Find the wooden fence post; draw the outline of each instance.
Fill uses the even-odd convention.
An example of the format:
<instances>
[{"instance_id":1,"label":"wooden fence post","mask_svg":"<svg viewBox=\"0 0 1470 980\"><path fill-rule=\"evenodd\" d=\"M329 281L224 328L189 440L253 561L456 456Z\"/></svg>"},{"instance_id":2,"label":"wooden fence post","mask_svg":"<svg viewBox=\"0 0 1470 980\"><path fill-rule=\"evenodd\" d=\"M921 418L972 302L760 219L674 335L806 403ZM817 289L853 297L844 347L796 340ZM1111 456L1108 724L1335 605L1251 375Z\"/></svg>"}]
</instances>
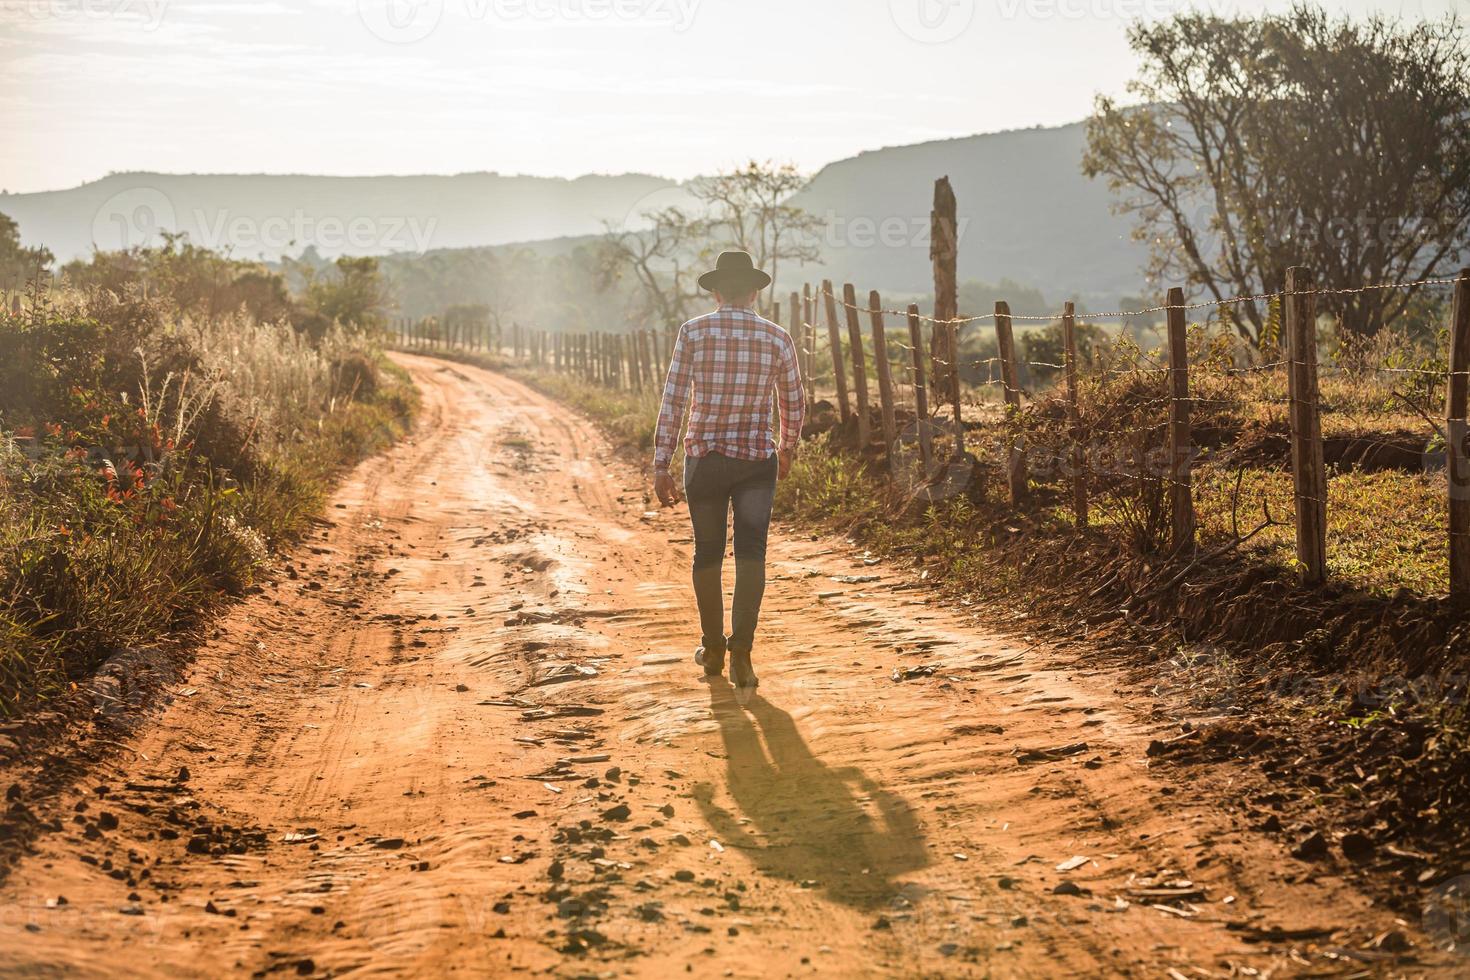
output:
<instances>
[{"instance_id":1,"label":"wooden fence post","mask_svg":"<svg viewBox=\"0 0 1470 980\"><path fill-rule=\"evenodd\" d=\"M810 283L805 283L803 287L802 309L803 327L802 326L803 343L799 350L803 375L806 379L807 407L809 411L815 402L814 367L813 355L816 343L816 324L815 307Z\"/></svg>"},{"instance_id":2,"label":"wooden fence post","mask_svg":"<svg viewBox=\"0 0 1470 980\"><path fill-rule=\"evenodd\" d=\"M1449 529L1450 595L1460 601L1470 595L1470 426L1466 423L1470 410L1470 267L1460 272L1454 291L1451 336L1452 347L1447 399L1447 447L1446 464L1449 482Z\"/></svg>"},{"instance_id":3,"label":"wooden fence post","mask_svg":"<svg viewBox=\"0 0 1470 980\"><path fill-rule=\"evenodd\" d=\"M842 344L837 316L836 299L831 280L823 280L822 289L825 299L829 341L834 372L834 377L841 421L845 424L851 416L842 351Z\"/></svg>"},{"instance_id":4,"label":"wooden fence post","mask_svg":"<svg viewBox=\"0 0 1470 980\"><path fill-rule=\"evenodd\" d=\"M953 321L957 316L957 202L948 176L935 180L931 216L930 258L932 263L935 294L934 317L936 321L931 339L933 368L930 382L935 390L936 405L941 404L945 396L953 397L958 408L957 361L957 329Z\"/></svg>"},{"instance_id":5,"label":"wooden fence post","mask_svg":"<svg viewBox=\"0 0 1470 980\"><path fill-rule=\"evenodd\" d=\"M1078 362L1075 329L1075 316L1074 303L1065 302L1062 322L1065 351L1065 364L1067 395L1067 411L1069 438L1072 443L1071 462L1073 473L1073 506L1076 523L1079 530L1087 527L1089 515L1086 463L1078 400Z\"/></svg>"},{"instance_id":6,"label":"wooden fence post","mask_svg":"<svg viewBox=\"0 0 1470 980\"><path fill-rule=\"evenodd\" d=\"M853 383L858 421L858 441L859 451L866 447L870 438L869 395L866 373L866 359L854 285L846 282L843 293L852 362Z\"/></svg>"},{"instance_id":7,"label":"wooden fence post","mask_svg":"<svg viewBox=\"0 0 1470 980\"><path fill-rule=\"evenodd\" d=\"M997 301L994 307L998 357L1001 363L1001 374L1008 421L1016 421L1021 410L1021 393L1019 384L1011 316L1008 304L1003 301ZM1008 438L1007 459L1007 479L1012 505L1019 505L1027 495L1028 474L1023 440L1019 437Z\"/></svg>"},{"instance_id":8,"label":"wooden fence post","mask_svg":"<svg viewBox=\"0 0 1470 980\"><path fill-rule=\"evenodd\" d=\"M908 308L908 320L914 377L913 382L915 401L916 425L923 471L927 475L932 455L932 435L929 425L929 414L924 361L927 356L918 306L911 303Z\"/></svg>"},{"instance_id":9,"label":"wooden fence post","mask_svg":"<svg viewBox=\"0 0 1470 980\"><path fill-rule=\"evenodd\" d=\"M1313 272L1305 267L1291 267L1286 272L1286 327L1288 336L1292 453L1292 464L1295 488L1297 554L1305 584L1321 584L1326 578L1326 478L1319 412L1316 337L1316 308Z\"/></svg>"},{"instance_id":10,"label":"wooden fence post","mask_svg":"<svg viewBox=\"0 0 1470 980\"><path fill-rule=\"evenodd\" d=\"M892 471L896 461L894 450L897 437L895 407L883 312L879 292L870 290L869 305L875 369L879 389L881 420L886 456Z\"/></svg>"},{"instance_id":11,"label":"wooden fence post","mask_svg":"<svg viewBox=\"0 0 1470 980\"><path fill-rule=\"evenodd\" d=\"M803 355L804 341L804 334L800 293L794 290L789 293L788 304L788 318L790 322L789 332L797 353L798 369L804 380L809 382L805 375L805 364Z\"/></svg>"},{"instance_id":12,"label":"wooden fence post","mask_svg":"<svg viewBox=\"0 0 1470 980\"><path fill-rule=\"evenodd\" d=\"M1183 288L1174 287L1168 291L1166 300L1169 361L1170 415L1170 449L1171 549L1176 553L1194 549L1196 538L1196 523L1192 493L1192 443L1186 315Z\"/></svg>"}]
</instances>

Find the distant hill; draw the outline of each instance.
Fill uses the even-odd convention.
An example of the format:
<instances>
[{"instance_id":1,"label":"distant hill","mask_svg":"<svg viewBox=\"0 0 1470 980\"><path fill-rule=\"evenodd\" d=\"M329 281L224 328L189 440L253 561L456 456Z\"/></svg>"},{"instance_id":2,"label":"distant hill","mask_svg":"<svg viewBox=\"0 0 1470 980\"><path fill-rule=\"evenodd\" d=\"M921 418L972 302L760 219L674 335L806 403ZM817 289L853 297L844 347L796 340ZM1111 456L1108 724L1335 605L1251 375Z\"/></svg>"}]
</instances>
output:
<instances>
[{"instance_id":1,"label":"distant hill","mask_svg":"<svg viewBox=\"0 0 1470 980\"><path fill-rule=\"evenodd\" d=\"M1004 132L871 151L826 166L795 202L830 222L824 265L799 270L804 279L837 273L863 287L922 293L932 289L928 226L934 179L949 175L957 198L961 227L959 277L993 283L1006 279L1034 287L1056 302L1081 293L1097 301L1140 292L1147 249L1131 240L1129 219L1111 214L1108 188L1081 175L1080 163L1085 144L1084 123L1058 127Z\"/></svg>"},{"instance_id":2,"label":"distant hill","mask_svg":"<svg viewBox=\"0 0 1470 980\"><path fill-rule=\"evenodd\" d=\"M148 242L160 230L185 231L196 244L232 249L237 257L274 259L313 246L324 256L426 251L595 234L602 230L604 220L621 221L651 195L677 184L668 179L644 175L584 176L573 180L480 173L445 176L330 177L294 175L181 175L126 172L63 191L0 195L0 211L17 220L24 242L46 245L63 261L90 254L94 245L104 250Z\"/></svg>"},{"instance_id":3,"label":"distant hill","mask_svg":"<svg viewBox=\"0 0 1470 980\"><path fill-rule=\"evenodd\" d=\"M445 176L328 177L291 175L174 175L118 174L66 191L0 195L0 211L17 219L26 244L47 244L63 261L101 249L141 242L161 229L185 230L196 243L232 248L238 257L273 259L314 246L320 255L436 252L565 238L573 242L546 243L555 252L601 231L605 220L623 223L645 211L688 200L677 182L650 175L586 176L572 180L480 173ZM934 179L948 174L958 197L961 220L960 277L995 284L1007 279L1039 290L1049 302L1080 295L1099 303L1141 291L1145 249L1129 239L1128 221L1110 213L1107 188L1079 173L1084 125L1003 132L871 151L823 167L796 202L829 222L822 265L783 270L777 294L825 276L896 295L922 294L931 289L927 227Z\"/></svg>"}]
</instances>

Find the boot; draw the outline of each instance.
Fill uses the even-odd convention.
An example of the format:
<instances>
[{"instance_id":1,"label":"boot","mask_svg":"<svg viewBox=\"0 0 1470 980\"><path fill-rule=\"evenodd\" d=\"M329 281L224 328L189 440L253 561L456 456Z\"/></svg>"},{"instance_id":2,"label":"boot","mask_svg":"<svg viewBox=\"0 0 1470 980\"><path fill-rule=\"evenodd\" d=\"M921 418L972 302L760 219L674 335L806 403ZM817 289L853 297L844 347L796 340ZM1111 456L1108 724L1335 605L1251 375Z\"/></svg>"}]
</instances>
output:
<instances>
[{"instance_id":1,"label":"boot","mask_svg":"<svg viewBox=\"0 0 1470 980\"><path fill-rule=\"evenodd\" d=\"M736 688L755 688L758 684L758 680L751 666L750 651L731 651L730 672L730 679Z\"/></svg>"},{"instance_id":2,"label":"boot","mask_svg":"<svg viewBox=\"0 0 1470 980\"><path fill-rule=\"evenodd\" d=\"M702 646L696 649L694 657L695 663L703 668L706 677L717 677L723 673L725 664L725 650L713 650Z\"/></svg>"}]
</instances>

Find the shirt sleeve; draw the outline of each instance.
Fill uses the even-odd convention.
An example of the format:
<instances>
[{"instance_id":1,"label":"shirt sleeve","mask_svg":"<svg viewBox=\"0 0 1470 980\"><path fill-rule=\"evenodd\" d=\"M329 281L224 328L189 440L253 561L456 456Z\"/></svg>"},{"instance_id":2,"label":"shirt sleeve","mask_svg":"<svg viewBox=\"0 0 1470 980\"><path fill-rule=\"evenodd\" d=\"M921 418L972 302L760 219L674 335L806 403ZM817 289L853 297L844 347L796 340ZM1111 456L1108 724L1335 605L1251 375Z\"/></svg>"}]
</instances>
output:
<instances>
[{"instance_id":1,"label":"shirt sleeve","mask_svg":"<svg viewBox=\"0 0 1470 980\"><path fill-rule=\"evenodd\" d=\"M805 411L805 397L796 348L793 340L787 334L782 349L778 386L778 406L781 423L780 451L785 452L793 451L800 441Z\"/></svg>"},{"instance_id":2,"label":"shirt sleeve","mask_svg":"<svg viewBox=\"0 0 1470 980\"><path fill-rule=\"evenodd\" d=\"M656 473L668 472L685 415L692 382L692 364L687 347L687 324L680 328L674 344L670 365L665 384L655 434L654 469Z\"/></svg>"}]
</instances>

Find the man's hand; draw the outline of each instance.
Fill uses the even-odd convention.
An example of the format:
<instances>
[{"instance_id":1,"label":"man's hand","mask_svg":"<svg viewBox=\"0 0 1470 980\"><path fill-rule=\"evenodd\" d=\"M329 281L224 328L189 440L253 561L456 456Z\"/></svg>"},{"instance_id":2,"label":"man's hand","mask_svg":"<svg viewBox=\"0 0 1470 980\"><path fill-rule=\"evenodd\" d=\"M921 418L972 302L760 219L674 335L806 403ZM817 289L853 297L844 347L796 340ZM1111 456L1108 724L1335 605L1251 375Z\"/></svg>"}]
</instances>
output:
<instances>
[{"instance_id":1,"label":"man's hand","mask_svg":"<svg viewBox=\"0 0 1470 980\"><path fill-rule=\"evenodd\" d=\"M779 452L778 457L778 480L785 480L788 475L794 459L794 449L788 449Z\"/></svg>"},{"instance_id":2,"label":"man's hand","mask_svg":"<svg viewBox=\"0 0 1470 980\"><path fill-rule=\"evenodd\" d=\"M680 497L676 483L670 473L666 471L660 471L655 474L654 486L656 495L663 506L672 508L679 501Z\"/></svg>"}]
</instances>

